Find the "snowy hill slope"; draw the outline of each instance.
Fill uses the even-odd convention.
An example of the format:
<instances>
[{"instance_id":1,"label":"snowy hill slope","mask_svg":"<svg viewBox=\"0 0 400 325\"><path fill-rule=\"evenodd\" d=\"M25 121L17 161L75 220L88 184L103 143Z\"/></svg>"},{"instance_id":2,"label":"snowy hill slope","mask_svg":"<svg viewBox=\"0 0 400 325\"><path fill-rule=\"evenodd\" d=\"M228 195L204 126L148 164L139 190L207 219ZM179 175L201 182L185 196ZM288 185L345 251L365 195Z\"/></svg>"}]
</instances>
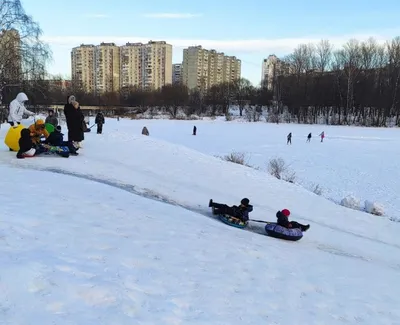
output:
<instances>
[{"instance_id":1,"label":"snowy hill slope","mask_svg":"<svg viewBox=\"0 0 400 325\"><path fill-rule=\"evenodd\" d=\"M213 121L135 120L122 119L118 122L108 118L104 133L121 132L140 134L141 128L145 125L149 128L150 136L170 142L183 145L207 154L223 156L234 151L245 153L250 165L266 170L269 160L276 157L282 157L292 170L296 172L297 182L312 192L317 184L322 188L322 196L338 202L348 195L352 195L360 199L362 207L366 199L383 204L387 216L400 221L400 187L397 181L400 177L400 167L395 163L400 155L400 143L397 128L369 128L342 126L282 124L228 122L217 119ZM292 131L292 145L286 145L286 135ZM325 143L321 144L318 135L325 130ZM193 125L197 125L197 137L191 136ZM310 144L305 141L309 131L313 136Z\"/></svg>"},{"instance_id":2,"label":"snowy hill slope","mask_svg":"<svg viewBox=\"0 0 400 325\"><path fill-rule=\"evenodd\" d=\"M286 324L296 322L300 324L372 324L394 324L400 317L397 279L400 271L400 240L393 222L340 207L297 186L279 181L262 172L228 163L184 147L153 139L119 132L105 135L88 134L80 156L67 159L46 157L22 160L16 160L15 154L5 150L0 154L3 184L1 188L1 204L5 209L0 221L0 233L5 243L2 247L0 278L0 307L8 324L26 323L27 319L39 319L41 323L130 324L134 322L145 324ZM209 198L233 204L246 195L254 205L253 219L274 220L277 209L290 208L294 219L309 222L312 228L300 242L292 243L233 228L207 217ZM56 173L44 173L25 169L42 169ZM18 313L25 305L30 306L25 314ZM254 224L255 230L262 231L261 225ZM59 173L70 173L77 177L70 177ZM148 200L132 193L153 198Z\"/></svg>"}]
</instances>

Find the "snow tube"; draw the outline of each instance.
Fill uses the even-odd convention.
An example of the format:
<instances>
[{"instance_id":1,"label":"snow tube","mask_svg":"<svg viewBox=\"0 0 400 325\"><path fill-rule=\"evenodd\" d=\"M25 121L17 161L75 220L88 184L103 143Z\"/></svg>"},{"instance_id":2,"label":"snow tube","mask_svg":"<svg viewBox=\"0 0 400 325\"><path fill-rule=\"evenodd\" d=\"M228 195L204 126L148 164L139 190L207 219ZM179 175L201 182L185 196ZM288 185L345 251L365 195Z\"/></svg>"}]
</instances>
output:
<instances>
[{"instance_id":1,"label":"snow tube","mask_svg":"<svg viewBox=\"0 0 400 325\"><path fill-rule=\"evenodd\" d=\"M45 129L47 130L49 134L53 132L55 128L53 124L47 123L45 125Z\"/></svg>"},{"instance_id":2,"label":"snow tube","mask_svg":"<svg viewBox=\"0 0 400 325\"><path fill-rule=\"evenodd\" d=\"M46 144L42 144L42 145L46 150L46 152L51 153L70 153L70 151L68 146L54 146Z\"/></svg>"},{"instance_id":3,"label":"snow tube","mask_svg":"<svg viewBox=\"0 0 400 325\"><path fill-rule=\"evenodd\" d=\"M20 124L16 127L10 126L10 127L6 135L4 142L6 145L14 151L19 151L19 140L21 136L21 130L25 128L27 128L21 124Z\"/></svg>"},{"instance_id":4,"label":"snow tube","mask_svg":"<svg viewBox=\"0 0 400 325\"><path fill-rule=\"evenodd\" d=\"M295 241L300 240L303 236L301 229L297 228L286 228L279 225L275 223L270 223L265 226L265 230L267 234L267 235L272 237L286 240Z\"/></svg>"},{"instance_id":5,"label":"snow tube","mask_svg":"<svg viewBox=\"0 0 400 325\"><path fill-rule=\"evenodd\" d=\"M236 218L231 217L233 216L219 214L218 216L221 221L226 224L237 228L241 228L242 229L246 227L248 223L246 222L240 221Z\"/></svg>"}]
</instances>

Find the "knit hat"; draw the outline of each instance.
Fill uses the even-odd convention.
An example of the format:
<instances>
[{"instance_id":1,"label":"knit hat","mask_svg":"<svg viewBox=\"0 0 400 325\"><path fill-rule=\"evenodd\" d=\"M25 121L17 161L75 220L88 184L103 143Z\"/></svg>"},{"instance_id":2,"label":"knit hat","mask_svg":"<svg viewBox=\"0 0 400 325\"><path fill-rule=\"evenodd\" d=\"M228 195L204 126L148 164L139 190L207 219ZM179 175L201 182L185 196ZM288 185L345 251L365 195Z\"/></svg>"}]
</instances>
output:
<instances>
[{"instance_id":1,"label":"knit hat","mask_svg":"<svg viewBox=\"0 0 400 325\"><path fill-rule=\"evenodd\" d=\"M244 198L241 200L241 204L245 206L248 206L249 204L249 199L248 198Z\"/></svg>"},{"instance_id":2,"label":"knit hat","mask_svg":"<svg viewBox=\"0 0 400 325\"><path fill-rule=\"evenodd\" d=\"M284 216L289 217L290 213L291 212L287 209L283 209L281 212Z\"/></svg>"}]
</instances>

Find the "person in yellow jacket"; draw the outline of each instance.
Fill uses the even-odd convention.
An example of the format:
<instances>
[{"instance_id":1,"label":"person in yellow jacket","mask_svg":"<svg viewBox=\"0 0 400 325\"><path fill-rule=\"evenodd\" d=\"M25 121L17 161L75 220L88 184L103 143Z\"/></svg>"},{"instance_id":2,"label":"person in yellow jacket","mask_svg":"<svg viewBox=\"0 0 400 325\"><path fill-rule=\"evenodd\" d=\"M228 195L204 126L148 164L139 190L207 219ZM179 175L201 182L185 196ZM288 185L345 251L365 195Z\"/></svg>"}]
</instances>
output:
<instances>
[{"instance_id":1,"label":"person in yellow jacket","mask_svg":"<svg viewBox=\"0 0 400 325\"><path fill-rule=\"evenodd\" d=\"M41 119L39 119L33 124L29 126L30 136L31 134L32 142L35 144L39 144L41 141L41 137L45 137L46 139L49 137L49 133L45 128L45 124L43 120Z\"/></svg>"}]
</instances>

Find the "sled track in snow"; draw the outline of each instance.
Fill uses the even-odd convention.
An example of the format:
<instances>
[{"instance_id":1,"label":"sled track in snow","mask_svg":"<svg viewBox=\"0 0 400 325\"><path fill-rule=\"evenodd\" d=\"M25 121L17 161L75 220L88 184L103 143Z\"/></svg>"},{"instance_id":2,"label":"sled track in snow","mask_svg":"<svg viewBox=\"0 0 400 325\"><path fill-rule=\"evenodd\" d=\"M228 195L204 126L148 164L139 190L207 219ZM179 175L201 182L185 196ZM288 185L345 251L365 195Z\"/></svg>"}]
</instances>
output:
<instances>
[{"instance_id":1,"label":"sled track in snow","mask_svg":"<svg viewBox=\"0 0 400 325\"><path fill-rule=\"evenodd\" d=\"M117 189L123 190L132 194L155 201L185 209L185 210L200 214L214 220L220 222L216 217L199 205L198 207L188 206L177 202L164 195L151 190L150 189L140 188L134 185L122 183L112 179L102 178L91 175L78 173L64 170L60 168L46 167L18 166L18 168L47 172L64 175L99 183L110 186ZM349 253L333 247L326 246L316 242L316 248L330 254L337 255L349 258L361 260L367 262L371 262L371 260L362 256ZM325 227L367 240L400 249L400 246L392 244L376 239L371 238L353 233L352 232L313 221L313 222ZM268 237L265 233L264 226L251 225L243 230L251 232ZM390 265L392 269L400 270L398 265L394 266Z\"/></svg>"},{"instance_id":2,"label":"sled track in snow","mask_svg":"<svg viewBox=\"0 0 400 325\"><path fill-rule=\"evenodd\" d=\"M59 168L47 167L32 167L18 166L18 168L40 171L48 172L70 176L77 178L82 179L106 185L119 189L144 198L163 203L182 208L189 211L203 215L219 222L221 222L209 212L203 208L202 208L200 204L197 208L192 206L187 206L177 202L173 200L168 197L151 190L150 189L140 188L134 185L122 183L114 180L103 178L98 177L90 175L67 171ZM243 230L265 235L264 227L251 226Z\"/></svg>"}]
</instances>

